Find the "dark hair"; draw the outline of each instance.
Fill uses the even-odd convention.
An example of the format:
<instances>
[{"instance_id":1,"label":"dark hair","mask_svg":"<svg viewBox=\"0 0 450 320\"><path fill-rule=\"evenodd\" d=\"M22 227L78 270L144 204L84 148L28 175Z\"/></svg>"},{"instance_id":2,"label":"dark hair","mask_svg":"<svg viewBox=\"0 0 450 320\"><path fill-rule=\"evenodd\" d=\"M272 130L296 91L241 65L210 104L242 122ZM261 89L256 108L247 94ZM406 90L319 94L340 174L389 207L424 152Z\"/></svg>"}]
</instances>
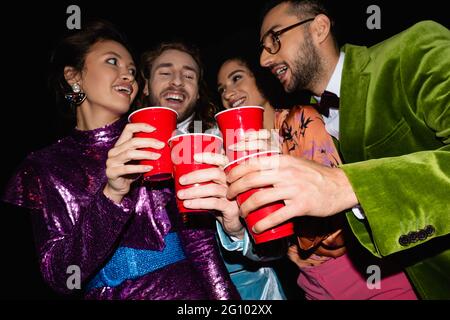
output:
<instances>
[{"instance_id":1,"label":"dark hair","mask_svg":"<svg viewBox=\"0 0 450 320\"><path fill-rule=\"evenodd\" d=\"M257 88L260 92L270 103L275 109L280 108L288 108L300 104L309 104L310 96L306 91L304 92L286 93L280 83L268 69L260 66L258 56L256 52L242 52L240 53L231 54L217 67L216 76L222 65L229 61L237 60L250 70L250 71L254 77ZM218 101L222 101L216 89L216 94L215 99Z\"/></svg>"},{"instance_id":2,"label":"dark hair","mask_svg":"<svg viewBox=\"0 0 450 320\"><path fill-rule=\"evenodd\" d=\"M277 80L271 75L269 71L265 70L256 63L257 59L252 59L244 54L233 56L228 58L222 62L222 66L226 63L232 61L238 61L247 68L248 68L255 80L257 88L263 96L265 98L270 101L271 105L275 105L274 97L275 91L274 85L277 85Z\"/></svg>"},{"instance_id":3,"label":"dark hair","mask_svg":"<svg viewBox=\"0 0 450 320\"><path fill-rule=\"evenodd\" d=\"M85 64L86 56L94 44L100 41L112 40L121 44L132 54L131 50L124 35L115 28L109 21L98 19L88 21L83 25L81 30L72 31L61 40L53 51L50 59L49 86L54 89L55 96L57 103L66 106L61 110L64 112L70 110L73 118L75 111L74 105L69 109L64 98L64 93L71 92L71 88L65 79L64 74L64 68L68 65L81 72Z\"/></svg>"},{"instance_id":4,"label":"dark hair","mask_svg":"<svg viewBox=\"0 0 450 320\"><path fill-rule=\"evenodd\" d=\"M319 15L317 14L322 14L326 15L329 19L331 23L330 28L331 33L336 43L336 34L334 17L335 5L336 1L328 0L274 0L268 2L263 8L261 12L260 19L260 26L266 14L271 10L271 9L280 4L284 3L288 3L290 6L287 13L297 16L299 20L310 18Z\"/></svg>"},{"instance_id":5,"label":"dark hair","mask_svg":"<svg viewBox=\"0 0 450 320\"><path fill-rule=\"evenodd\" d=\"M165 42L161 43L154 48L146 51L141 55L142 77L147 80L150 79L152 67L155 60L164 52L168 50L177 50L188 54L193 58L199 69L198 81L199 97L194 108L194 118L189 127L189 131L193 133L194 127L194 121L201 121L204 131L213 127L215 124L214 116L216 112L216 105L212 102L210 93L206 84L204 77L204 68L201 59L200 53L197 47L185 43L180 41L175 41L173 42ZM142 89L138 102L144 107L149 106L148 96L143 95Z\"/></svg>"}]
</instances>

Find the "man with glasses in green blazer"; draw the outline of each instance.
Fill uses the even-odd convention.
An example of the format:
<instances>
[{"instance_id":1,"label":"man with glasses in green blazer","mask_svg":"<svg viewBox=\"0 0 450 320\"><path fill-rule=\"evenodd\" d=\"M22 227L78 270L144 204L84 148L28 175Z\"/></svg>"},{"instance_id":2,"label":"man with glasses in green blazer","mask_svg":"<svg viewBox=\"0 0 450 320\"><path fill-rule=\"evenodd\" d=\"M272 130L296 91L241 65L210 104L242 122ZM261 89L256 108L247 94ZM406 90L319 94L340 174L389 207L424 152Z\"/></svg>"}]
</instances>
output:
<instances>
[{"instance_id":1,"label":"man with glasses in green blazer","mask_svg":"<svg viewBox=\"0 0 450 320\"><path fill-rule=\"evenodd\" d=\"M450 299L450 137L450 31L434 21L423 21L373 47L346 45L340 50L331 32L333 23L322 4L318 0L290 1L279 1L265 14L261 27L261 65L270 69L279 80L286 92L308 89L317 99L327 130L337 142L345 164L337 168L324 167L305 160L282 155L276 166L262 160L258 164L242 165L233 170L228 178L231 183L228 194L230 198L249 188L270 184L275 186L248 200L241 208L244 216L256 207L278 200L285 200L286 206L255 225L255 231L260 232L294 217L303 216L325 217L337 214L345 214L351 230L362 248L382 260L393 259L403 267L420 298L425 299ZM274 174L266 174L266 170L272 170ZM335 104L326 105L330 100Z\"/></svg>"}]
</instances>

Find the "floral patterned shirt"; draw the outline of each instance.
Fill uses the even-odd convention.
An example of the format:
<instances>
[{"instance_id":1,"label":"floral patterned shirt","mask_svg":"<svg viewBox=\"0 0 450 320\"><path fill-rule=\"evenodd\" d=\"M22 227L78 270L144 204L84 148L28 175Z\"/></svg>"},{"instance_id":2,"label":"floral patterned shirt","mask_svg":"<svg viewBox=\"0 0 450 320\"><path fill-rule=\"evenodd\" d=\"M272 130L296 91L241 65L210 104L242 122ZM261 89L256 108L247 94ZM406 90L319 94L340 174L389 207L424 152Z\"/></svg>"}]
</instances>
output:
<instances>
[{"instance_id":1,"label":"floral patterned shirt","mask_svg":"<svg viewBox=\"0 0 450 320\"><path fill-rule=\"evenodd\" d=\"M296 106L288 110L284 109L277 110L275 118L275 129L278 130L281 140L282 153L316 162L329 167L337 167L342 163L338 152L332 138L325 129L325 124L322 117L316 109L312 106ZM343 242L342 231L343 215L336 215L334 216L325 218L305 217L298 218L298 228L297 233L300 251L305 257L309 258L314 253L319 256L336 257L341 255L346 251Z\"/></svg>"}]
</instances>

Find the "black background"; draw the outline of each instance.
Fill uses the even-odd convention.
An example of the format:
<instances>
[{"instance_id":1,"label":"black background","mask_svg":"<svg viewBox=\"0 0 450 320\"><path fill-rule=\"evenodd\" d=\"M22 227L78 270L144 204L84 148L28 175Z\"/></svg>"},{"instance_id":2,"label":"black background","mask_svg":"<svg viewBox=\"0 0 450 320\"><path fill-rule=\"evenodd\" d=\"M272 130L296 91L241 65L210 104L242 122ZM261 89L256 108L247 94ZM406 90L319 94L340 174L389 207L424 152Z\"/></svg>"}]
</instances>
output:
<instances>
[{"instance_id":1,"label":"black background","mask_svg":"<svg viewBox=\"0 0 450 320\"><path fill-rule=\"evenodd\" d=\"M257 46L259 34L259 13L265 1L230 0L226 1L140 1L128 0L123 2L97 1L86 2L70 1L21 3L17 1L2 6L2 83L1 136L2 142L0 192L18 164L31 151L44 147L56 139L60 130L58 119L55 115L54 103L49 97L46 86L47 64L50 52L56 42L66 31L67 7L73 3L81 6L82 20L89 17L100 17L110 20L126 33L137 53L162 40L178 38L197 44L203 53L206 70L210 79L214 79L215 65L222 59L224 52L231 48L249 50ZM334 1L339 42L370 46L403 30L420 20L431 19L449 27L448 11L444 9L445 1L432 0L415 3L407 1L339 1ZM0 299L67 299L53 293L41 280L33 244L31 228L27 212L0 202L0 255L1 275ZM369 30L366 26L367 15L366 10L370 4L377 4L381 9L381 30Z\"/></svg>"}]
</instances>

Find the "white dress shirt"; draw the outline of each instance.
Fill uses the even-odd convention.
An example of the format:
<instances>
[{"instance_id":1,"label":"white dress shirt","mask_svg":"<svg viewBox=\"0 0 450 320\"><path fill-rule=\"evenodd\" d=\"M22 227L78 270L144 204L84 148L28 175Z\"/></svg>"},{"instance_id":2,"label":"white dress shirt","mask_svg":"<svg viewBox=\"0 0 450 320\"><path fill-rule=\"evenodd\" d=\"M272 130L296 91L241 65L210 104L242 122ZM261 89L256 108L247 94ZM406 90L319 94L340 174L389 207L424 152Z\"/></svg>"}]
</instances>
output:
<instances>
[{"instance_id":1,"label":"white dress shirt","mask_svg":"<svg viewBox=\"0 0 450 320\"><path fill-rule=\"evenodd\" d=\"M343 65L344 65L345 53L340 51L339 59L335 68L328 84L325 90L332 93L336 94L340 99L340 91L342 75ZM328 117L321 115L325 123L325 127L328 133L332 136L339 140L339 109L335 108L330 108L330 112ZM358 219L364 219L365 217L362 208L358 206L351 209ZM315 95L315 99L320 103L320 97L316 96Z\"/></svg>"},{"instance_id":2,"label":"white dress shirt","mask_svg":"<svg viewBox=\"0 0 450 320\"><path fill-rule=\"evenodd\" d=\"M189 117L180 123L177 124L177 134L185 134L189 133L188 128L189 130L189 126L192 121L194 117L194 113L192 113Z\"/></svg>"}]
</instances>

